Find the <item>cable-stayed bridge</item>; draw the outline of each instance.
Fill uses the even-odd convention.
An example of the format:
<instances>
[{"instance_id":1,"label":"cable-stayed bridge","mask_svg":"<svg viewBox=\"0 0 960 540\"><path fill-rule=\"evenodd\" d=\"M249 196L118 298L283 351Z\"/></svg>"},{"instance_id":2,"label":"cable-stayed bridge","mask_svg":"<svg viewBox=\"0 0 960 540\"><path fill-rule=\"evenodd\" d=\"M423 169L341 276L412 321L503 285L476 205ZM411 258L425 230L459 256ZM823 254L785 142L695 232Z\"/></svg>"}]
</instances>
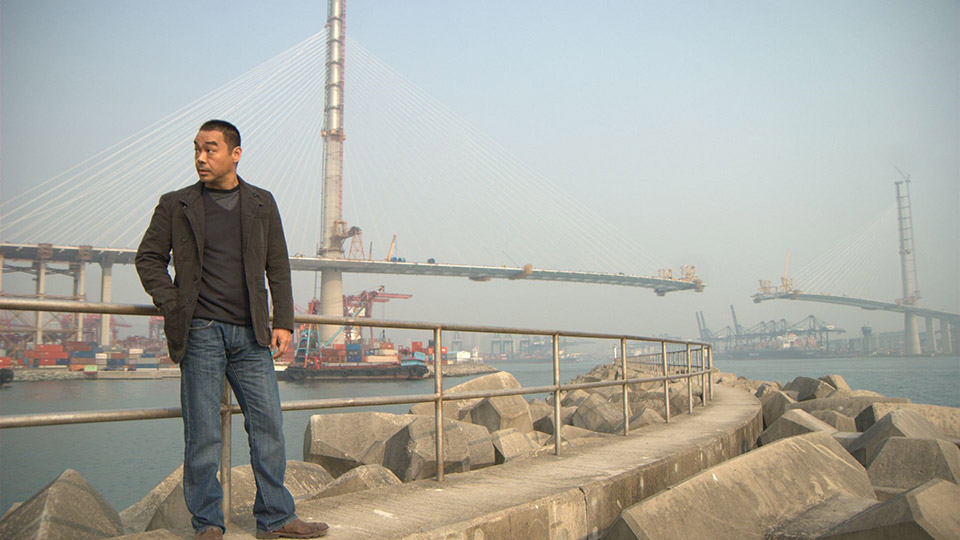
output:
<instances>
[{"instance_id":1,"label":"cable-stayed bridge","mask_svg":"<svg viewBox=\"0 0 960 540\"><path fill-rule=\"evenodd\" d=\"M544 280L617 285L652 289L659 295L682 290L703 290L692 266L683 266L675 276L669 265L646 251L641 240L618 230L597 213L518 160L343 34L343 15L332 11L326 29L216 90L52 178L5 183L0 212L0 256L5 270L34 274L39 297L47 296L45 276L55 273L74 276L74 298L82 298L87 264L101 265L101 301L110 301L113 264L128 264L160 194L196 182L189 144L202 121L222 117L238 125L243 136L244 159L240 162L240 176L273 192L281 209L293 270L321 271L324 314L342 315L340 287L329 293L326 282L344 272L466 277L479 282L494 279ZM35 340L41 343L47 330L38 315ZM352 55L348 82L344 81L344 50ZM383 254L387 246L401 257L373 257L374 246ZM346 227L346 216L359 227ZM104 324L102 342L109 336Z\"/></svg>"},{"instance_id":2,"label":"cable-stayed bridge","mask_svg":"<svg viewBox=\"0 0 960 540\"><path fill-rule=\"evenodd\" d=\"M912 214L908 180L895 182L897 202L865 226L842 241L799 271L795 277L789 277L789 252L780 286L774 286L767 280L760 280L760 290L752 296L755 303L778 299L808 301L855 307L866 310L876 310L903 313L905 322L904 329L905 353L913 355L922 354L951 353L957 349L960 314L920 307L920 295L917 277ZM884 246L893 236L893 210L898 230L902 297L889 301L863 298L867 293L891 284L878 284L891 263L893 250ZM916 318L925 318L924 339L922 345ZM940 323L939 331L935 328L934 320ZM838 294L837 291L849 291L851 294Z\"/></svg>"}]
</instances>

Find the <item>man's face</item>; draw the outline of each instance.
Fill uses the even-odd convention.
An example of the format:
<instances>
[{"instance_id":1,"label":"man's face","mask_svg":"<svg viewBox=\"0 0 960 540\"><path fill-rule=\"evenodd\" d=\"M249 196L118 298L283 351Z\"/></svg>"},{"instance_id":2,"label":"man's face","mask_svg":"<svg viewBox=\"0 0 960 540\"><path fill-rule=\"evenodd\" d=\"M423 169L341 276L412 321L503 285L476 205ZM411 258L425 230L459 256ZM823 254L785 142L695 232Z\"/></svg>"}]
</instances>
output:
<instances>
[{"instance_id":1,"label":"man's face","mask_svg":"<svg viewBox=\"0 0 960 540\"><path fill-rule=\"evenodd\" d=\"M215 130L200 131L194 141L195 155L195 165L200 181L213 188L226 189L234 187L235 181L236 166L241 156L241 150L239 146L229 150L222 132Z\"/></svg>"}]
</instances>

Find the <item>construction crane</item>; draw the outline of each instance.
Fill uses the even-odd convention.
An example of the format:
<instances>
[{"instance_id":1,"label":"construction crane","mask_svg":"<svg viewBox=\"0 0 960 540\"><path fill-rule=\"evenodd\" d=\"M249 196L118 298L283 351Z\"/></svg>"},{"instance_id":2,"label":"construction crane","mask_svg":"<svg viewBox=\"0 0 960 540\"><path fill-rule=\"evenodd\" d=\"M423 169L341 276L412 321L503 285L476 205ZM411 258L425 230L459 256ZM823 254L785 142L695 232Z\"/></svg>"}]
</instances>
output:
<instances>
[{"instance_id":1,"label":"construction crane","mask_svg":"<svg viewBox=\"0 0 960 540\"><path fill-rule=\"evenodd\" d=\"M391 242L389 248L388 253L385 259L386 261L390 261L396 246L397 235L395 234L394 234Z\"/></svg>"},{"instance_id":2,"label":"construction crane","mask_svg":"<svg viewBox=\"0 0 960 540\"><path fill-rule=\"evenodd\" d=\"M355 295L343 295L343 316L350 318L371 318L373 314L373 303L384 303L396 299L408 299L413 298L411 294L385 292L385 287L381 285L376 289L362 291ZM348 341L360 341L362 337L359 330L349 326L344 326L341 330L346 336ZM321 300L314 298L309 302L306 312L310 314L321 314ZM306 331L308 327L312 327L317 325L303 325L300 331ZM373 337L373 329L371 326L370 331L371 341Z\"/></svg>"}]
</instances>

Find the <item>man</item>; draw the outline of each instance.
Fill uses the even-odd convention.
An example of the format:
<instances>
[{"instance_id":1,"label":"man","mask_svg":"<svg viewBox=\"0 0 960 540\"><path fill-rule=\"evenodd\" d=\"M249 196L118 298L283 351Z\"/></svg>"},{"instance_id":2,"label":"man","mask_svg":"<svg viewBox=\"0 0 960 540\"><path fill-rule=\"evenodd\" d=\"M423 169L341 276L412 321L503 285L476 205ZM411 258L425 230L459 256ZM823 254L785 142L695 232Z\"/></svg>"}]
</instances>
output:
<instances>
[{"instance_id":1,"label":"man","mask_svg":"<svg viewBox=\"0 0 960 540\"><path fill-rule=\"evenodd\" d=\"M296 517L294 502L284 483L286 461L279 393L271 355L280 357L290 344L293 325L293 302L289 261L279 212L272 194L244 182L236 173L241 154L240 135L236 127L220 119L203 123L194 141L195 165L200 182L161 197L134 260L143 285L163 315L169 353L181 370L181 399L185 441L183 479L184 495L197 539L211 540L223 538L222 488L217 478L221 452L219 409L225 375L243 412L257 491L253 510L257 521L257 538L313 538L326 534L327 524L304 522ZM264 276L270 287L274 319L271 333ZM171 250L176 277L172 281L168 272Z\"/></svg>"}]
</instances>

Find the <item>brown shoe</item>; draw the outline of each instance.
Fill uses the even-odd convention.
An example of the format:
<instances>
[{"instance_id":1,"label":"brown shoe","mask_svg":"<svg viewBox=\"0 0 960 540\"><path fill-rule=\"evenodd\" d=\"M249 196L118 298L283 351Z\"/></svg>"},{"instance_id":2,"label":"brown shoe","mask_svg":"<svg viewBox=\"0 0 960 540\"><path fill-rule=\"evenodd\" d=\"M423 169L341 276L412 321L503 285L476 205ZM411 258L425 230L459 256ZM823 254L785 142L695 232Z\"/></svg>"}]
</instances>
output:
<instances>
[{"instance_id":1,"label":"brown shoe","mask_svg":"<svg viewBox=\"0 0 960 540\"><path fill-rule=\"evenodd\" d=\"M280 529L273 531L264 531L258 530L255 538L262 539L291 538L305 539L303 538L317 538L325 535L329 528L327 524L322 522L309 522L303 521L298 518L292 521Z\"/></svg>"},{"instance_id":2,"label":"brown shoe","mask_svg":"<svg viewBox=\"0 0 960 540\"><path fill-rule=\"evenodd\" d=\"M203 530L202 532L196 533L194 539L197 540L223 540L223 533L218 527L214 527Z\"/></svg>"}]
</instances>

